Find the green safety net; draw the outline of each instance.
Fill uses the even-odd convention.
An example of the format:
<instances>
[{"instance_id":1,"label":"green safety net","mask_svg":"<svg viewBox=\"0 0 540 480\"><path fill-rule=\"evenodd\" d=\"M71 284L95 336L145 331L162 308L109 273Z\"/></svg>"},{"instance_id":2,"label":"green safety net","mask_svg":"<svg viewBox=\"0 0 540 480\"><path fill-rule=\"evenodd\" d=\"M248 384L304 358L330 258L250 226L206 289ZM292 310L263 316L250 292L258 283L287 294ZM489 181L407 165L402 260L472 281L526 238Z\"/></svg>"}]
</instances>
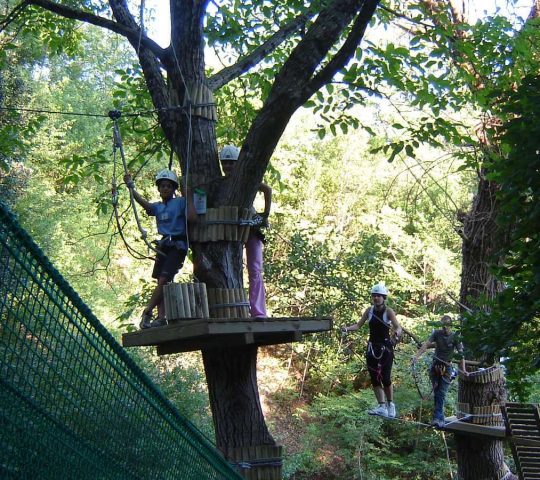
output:
<instances>
[{"instance_id":1,"label":"green safety net","mask_svg":"<svg viewBox=\"0 0 540 480\"><path fill-rule=\"evenodd\" d=\"M203 435L175 409L100 323L4 205L0 204L0 478L35 479L75 478L80 479L236 479L241 478Z\"/></svg>"}]
</instances>

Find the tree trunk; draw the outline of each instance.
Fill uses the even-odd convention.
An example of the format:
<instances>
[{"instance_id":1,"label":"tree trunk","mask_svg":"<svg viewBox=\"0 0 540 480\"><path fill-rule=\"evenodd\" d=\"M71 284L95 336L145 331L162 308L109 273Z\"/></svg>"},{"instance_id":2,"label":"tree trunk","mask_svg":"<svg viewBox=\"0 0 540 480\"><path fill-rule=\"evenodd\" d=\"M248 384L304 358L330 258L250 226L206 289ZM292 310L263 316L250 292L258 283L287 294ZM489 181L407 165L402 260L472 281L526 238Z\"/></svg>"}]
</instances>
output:
<instances>
[{"instance_id":1,"label":"tree trunk","mask_svg":"<svg viewBox=\"0 0 540 480\"><path fill-rule=\"evenodd\" d=\"M463 480L501 480L503 477L505 480L518 479L514 476L508 476L509 470L504 461L503 448L503 440L485 439L483 437L461 434L455 434L456 443L456 447L458 451L458 479Z\"/></svg>"},{"instance_id":2,"label":"tree trunk","mask_svg":"<svg viewBox=\"0 0 540 480\"><path fill-rule=\"evenodd\" d=\"M463 224L462 263L462 276L460 296L461 301L465 306L482 296L492 299L502 290L502 285L490 273L489 268L501 245L501 233L496 221L497 210L498 206L496 199L497 186L494 182L488 181L482 173L479 180L477 193L474 198L472 207Z\"/></svg>"},{"instance_id":3,"label":"tree trunk","mask_svg":"<svg viewBox=\"0 0 540 480\"><path fill-rule=\"evenodd\" d=\"M217 349L203 351L203 357L216 435L216 445L222 450L245 446L276 445L266 426L260 403L256 374L257 346L251 346Z\"/></svg>"},{"instance_id":4,"label":"tree trunk","mask_svg":"<svg viewBox=\"0 0 540 480\"><path fill-rule=\"evenodd\" d=\"M458 418L472 412L472 418L468 420L479 424L504 426L498 405L506 402L506 391L503 372L500 368L493 368L482 371L474 372L470 378L460 374L459 380L458 403ZM458 454L458 477L463 480L472 479L500 479L504 477L508 480L509 471L504 461L503 441L488 437L456 434L456 443Z\"/></svg>"},{"instance_id":5,"label":"tree trunk","mask_svg":"<svg viewBox=\"0 0 540 480\"><path fill-rule=\"evenodd\" d=\"M489 181L481 174L476 195L473 202L471 210L464 220L463 227L462 262L462 272L460 302L474 310L474 302L483 296L492 299L503 287L490 272L489 267L501 245L501 232L496 222L497 210L496 192L498 187L495 183ZM504 461L503 442L492 438L456 434L456 444L459 480L501 480L509 471ZM459 402L475 406L486 406L499 404L506 401L506 391L503 377L498 381L481 384L470 382L460 375L459 392Z\"/></svg>"},{"instance_id":6,"label":"tree trunk","mask_svg":"<svg viewBox=\"0 0 540 480\"><path fill-rule=\"evenodd\" d=\"M235 447L265 445L274 445L275 443L266 426L259 398L256 372L257 360L257 346L237 347L208 350L202 351L216 438L216 445L223 450ZM192 244L195 262L194 269L195 277L213 288L243 288L242 242L213 242Z\"/></svg>"}]
</instances>

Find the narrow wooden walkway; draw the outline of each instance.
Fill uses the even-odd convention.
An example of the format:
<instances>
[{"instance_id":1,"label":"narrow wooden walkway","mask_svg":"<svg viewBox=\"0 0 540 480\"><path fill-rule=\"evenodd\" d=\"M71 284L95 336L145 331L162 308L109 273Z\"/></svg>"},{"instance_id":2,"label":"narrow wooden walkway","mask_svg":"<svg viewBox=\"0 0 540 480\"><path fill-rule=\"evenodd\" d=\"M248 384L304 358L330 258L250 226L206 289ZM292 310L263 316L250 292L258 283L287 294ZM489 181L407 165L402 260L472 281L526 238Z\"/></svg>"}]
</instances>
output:
<instances>
[{"instance_id":1,"label":"narrow wooden walkway","mask_svg":"<svg viewBox=\"0 0 540 480\"><path fill-rule=\"evenodd\" d=\"M507 430L511 439L514 459L520 480L540 480L540 414L538 404L530 404L508 403L501 406L501 409Z\"/></svg>"},{"instance_id":2,"label":"narrow wooden walkway","mask_svg":"<svg viewBox=\"0 0 540 480\"><path fill-rule=\"evenodd\" d=\"M292 342L301 340L303 335L331 330L333 322L331 318L321 317L303 317L299 318L267 318L263 319L241 318L205 318L188 320L184 319L172 321L169 325L122 334L122 343L124 347L149 346L157 346L157 353L160 355L206 349L230 347L253 344L258 345L269 345Z\"/></svg>"}]
</instances>

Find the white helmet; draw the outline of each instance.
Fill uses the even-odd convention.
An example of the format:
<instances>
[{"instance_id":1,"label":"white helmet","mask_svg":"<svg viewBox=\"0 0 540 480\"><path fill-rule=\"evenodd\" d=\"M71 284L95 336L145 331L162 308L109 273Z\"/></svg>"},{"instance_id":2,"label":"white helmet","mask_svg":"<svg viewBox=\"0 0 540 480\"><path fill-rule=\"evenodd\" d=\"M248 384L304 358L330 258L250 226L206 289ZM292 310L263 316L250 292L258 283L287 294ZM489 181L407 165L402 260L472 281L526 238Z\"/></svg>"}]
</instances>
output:
<instances>
[{"instance_id":1,"label":"white helmet","mask_svg":"<svg viewBox=\"0 0 540 480\"><path fill-rule=\"evenodd\" d=\"M168 169L164 169L157 173L155 181L155 182L157 186L161 180L168 180L174 183L177 189L179 185L177 176L173 171Z\"/></svg>"},{"instance_id":2,"label":"white helmet","mask_svg":"<svg viewBox=\"0 0 540 480\"><path fill-rule=\"evenodd\" d=\"M376 294L383 295L384 297L388 296L389 293L388 290L384 284L380 283L375 285L374 285L371 290L371 294Z\"/></svg>"},{"instance_id":3,"label":"white helmet","mask_svg":"<svg viewBox=\"0 0 540 480\"><path fill-rule=\"evenodd\" d=\"M237 161L239 156L240 150L239 148L233 145L227 145L221 150L220 155L219 157L220 161Z\"/></svg>"}]
</instances>

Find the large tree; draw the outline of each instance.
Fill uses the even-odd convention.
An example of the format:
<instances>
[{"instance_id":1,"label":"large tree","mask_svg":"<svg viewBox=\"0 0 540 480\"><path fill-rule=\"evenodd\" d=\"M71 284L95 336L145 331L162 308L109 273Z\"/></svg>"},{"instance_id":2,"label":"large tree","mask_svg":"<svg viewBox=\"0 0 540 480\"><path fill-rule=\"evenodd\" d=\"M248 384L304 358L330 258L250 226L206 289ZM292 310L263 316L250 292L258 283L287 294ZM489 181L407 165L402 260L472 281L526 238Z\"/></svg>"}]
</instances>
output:
<instances>
[{"instance_id":1,"label":"large tree","mask_svg":"<svg viewBox=\"0 0 540 480\"><path fill-rule=\"evenodd\" d=\"M356 52L378 4L377 0L334 0L323 2L289 2L275 6L263 1L212 3L206 0L174 0L170 1L171 33L170 47L163 48L147 36L139 17L131 11L126 0L112 0L105 2L30 0L21 3L9 18L10 25L35 25L39 19L43 26L54 25L51 14L105 28L126 38L135 50L147 88L164 134L177 156L182 171L192 185L205 185L209 207L233 204L245 209L252 203L273 152L293 113L334 77ZM218 445L224 448L275 443L265 424L257 392L256 371L257 347L237 347L202 351ZM218 161L215 115L213 110L214 94L250 70L261 69L270 58L274 70L266 79L267 90L242 142L241 154L236 168L228 178L222 177ZM242 286L242 245L237 241L194 244L194 275L210 287L235 288ZM241 53L235 63L211 75L205 64L205 48L208 43L234 48ZM216 24L222 29L220 35L216 35Z\"/></svg>"},{"instance_id":2,"label":"large tree","mask_svg":"<svg viewBox=\"0 0 540 480\"><path fill-rule=\"evenodd\" d=\"M171 1L171 44L165 49L147 37L138 15L131 13L127 2L114 0L106 2L26 0L8 18L11 25L23 24L34 28L27 15L40 20L42 28L52 25L56 35L67 35L73 30L67 22L57 29L51 13L111 30L128 40L135 51L164 135L179 158L180 166L192 185L205 185L210 207L224 204L245 207L251 203L273 152L292 114L313 97L323 99L322 87L331 97L335 83L342 85L340 101L321 111L335 126L363 123L369 130L370 120L355 120L350 113L351 106L364 100L366 92L388 95L384 85L405 95L419 110L432 109L429 115L417 117L417 126L395 124L398 139L385 146L391 159L404 153L414 156L414 149L425 141L440 145L452 143L462 151L469 148L469 158L489 153L491 146L483 143L484 134L474 139L460 129L464 126L438 114L446 109L460 110L468 102L480 111L489 111L490 105L486 98L492 80L505 79L505 61L512 56L495 37L507 27L496 23L470 26L456 2L404 1L378 11L378 19L387 24L394 21L410 40L410 47L399 41L388 41L382 48L372 43L360 44L377 6L377 1L330 0L318 2L287 1L277 4L256 0L243 2ZM256 347L203 351L218 446L229 447L274 443L265 425L258 398L255 373ZM497 187L480 169L479 189L473 210L464 219L462 304L480 295L492 296L499 288L486 266L497 247L489 230L494 224L492 207ZM241 126L242 152L236 169L230 177L222 178L218 164L216 126L212 106L218 93L231 88L249 72L253 74L248 87L260 89L261 107L235 119ZM234 288L242 285L241 245L237 242L194 244L195 275L212 287ZM235 57L236 62L212 74L205 64L205 46L217 48ZM500 451L497 447L495 463L500 464ZM484 464L492 462L494 456L486 455ZM479 61L490 56L492 63ZM510 75L508 85L516 79ZM230 108L240 114L241 108Z\"/></svg>"}]
</instances>

